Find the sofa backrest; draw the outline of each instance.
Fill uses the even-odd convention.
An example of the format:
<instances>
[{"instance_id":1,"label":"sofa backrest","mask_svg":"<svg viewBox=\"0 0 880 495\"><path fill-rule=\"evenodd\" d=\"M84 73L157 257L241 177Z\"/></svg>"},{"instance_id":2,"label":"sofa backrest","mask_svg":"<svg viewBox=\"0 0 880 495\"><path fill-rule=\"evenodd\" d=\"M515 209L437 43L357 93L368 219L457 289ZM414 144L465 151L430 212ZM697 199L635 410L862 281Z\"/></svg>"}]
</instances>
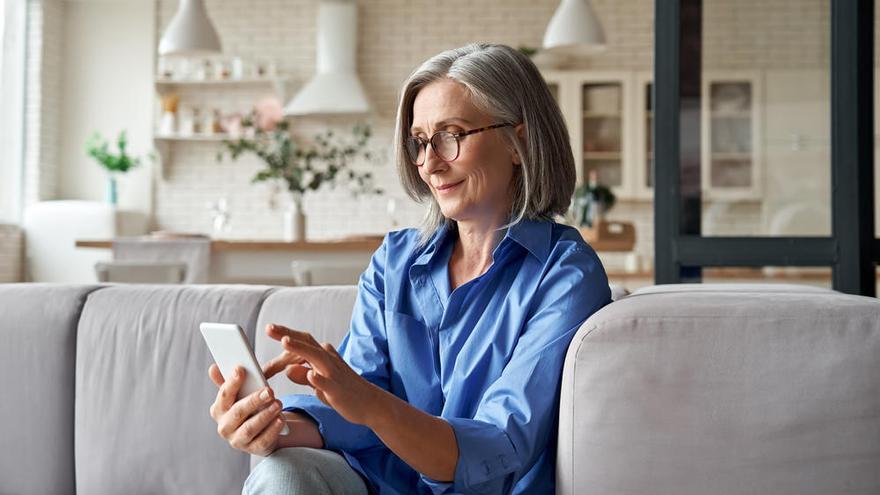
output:
<instances>
[{"instance_id":1,"label":"sofa backrest","mask_svg":"<svg viewBox=\"0 0 880 495\"><path fill-rule=\"evenodd\" d=\"M248 455L232 449L217 435L216 426L208 413L218 389L208 378L207 370L213 361L198 329L200 322L209 321L241 324L252 342L259 311L271 288L252 286L171 286L118 285L105 287L90 294L79 321L76 346L75 460L76 474L76 493L93 495L129 493L238 494L248 473Z\"/></svg>"},{"instance_id":2,"label":"sofa backrest","mask_svg":"<svg viewBox=\"0 0 880 495\"><path fill-rule=\"evenodd\" d=\"M71 494L75 478L73 428L77 322L87 297L97 287L41 284L0 284L0 389L3 395L0 404L0 494Z\"/></svg>"},{"instance_id":3,"label":"sofa backrest","mask_svg":"<svg viewBox=\"0 0 880 495\"><path fill-rule=\"evenodd\" d=\"M0 437L5 448L0 449L0 493L33 494L203 493L238 494L249 471L249 455L231 449L218 435L208 410L218 390L206 375L212 359L197 328L201 321L240 323L263 363L279 352L279 345L264 335L265 323L273 322L312 332L318 340L338 344L347 332L357 290L355 286L282 289L254 286L219 286L105 285L71 286L48 284L0 284L0 379L6 399L0 402ZM271 381L278 394L312 392L279 376Z\"/></svg>"},{"instance_id":4,"label":"sofa backrest","mask_svg":"<svg viewBox=\"0 0 880 495\"><path fill-rule=\"evenodd\" d=\"M880 300L798 287L703 285L654 287L629 296L595 313L576 334L567 353L562 383L557 468L557 493L569 495L584 493L655 493L700 494L766 493L783 494L880 493Z\"/></svg>"}]
</instances>

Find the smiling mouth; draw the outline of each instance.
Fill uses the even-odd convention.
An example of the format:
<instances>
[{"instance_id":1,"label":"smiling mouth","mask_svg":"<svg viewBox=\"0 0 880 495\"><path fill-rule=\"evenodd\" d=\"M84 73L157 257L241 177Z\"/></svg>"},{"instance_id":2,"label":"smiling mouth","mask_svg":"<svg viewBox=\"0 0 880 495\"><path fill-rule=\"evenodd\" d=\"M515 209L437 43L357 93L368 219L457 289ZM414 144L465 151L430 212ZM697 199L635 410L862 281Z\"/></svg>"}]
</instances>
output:
<instances>
[{"instance_id":1,"label":"smiling mouth","mask_svg":"<svg viewBox=\"0 0 880 495\"><path fill-rule=\"evenodd\" d=\"M462 183L464 181L463 180L455 183L443 185L444 186L435 186L435 190L442 191L450 189Z\"/></svg>"}]
</instances>

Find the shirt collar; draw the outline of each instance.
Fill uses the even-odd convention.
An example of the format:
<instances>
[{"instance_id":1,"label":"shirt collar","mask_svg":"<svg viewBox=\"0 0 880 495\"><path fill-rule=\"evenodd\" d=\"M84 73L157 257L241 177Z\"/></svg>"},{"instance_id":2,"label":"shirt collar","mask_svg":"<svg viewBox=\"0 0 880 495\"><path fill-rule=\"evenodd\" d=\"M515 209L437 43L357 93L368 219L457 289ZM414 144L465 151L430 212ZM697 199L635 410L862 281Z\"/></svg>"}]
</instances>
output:
<instances>
[{"instance_id":1,"label":"shirt collar","mask_svg":"<svg viewBox=\"0 0 880 495\"><path fill-rule=\"evenodd\" d=\"M509 238L522 246L540 261L543 263L548 258L551 246L552 222L547 220L533 219L524 219L515 225L509 228L505 238Z\"/></svg>"},{"instance_id":2,"label":"shirt collar","mask_svg":"<svg viewBox=\"0 0 880 495\"><path fill-rule=\"evenodd\" d=\"M523 247L540 261L544 263L549 255L551 244L552 222L547 220L529 219L524 219L508 229L504 237L499 244L500 246L511 241L515 242ZM438 252L450 233L450 228L447 224L443 224L428 242L422 253L412 265L428 265Z\"/></svg>"}]
</instances>

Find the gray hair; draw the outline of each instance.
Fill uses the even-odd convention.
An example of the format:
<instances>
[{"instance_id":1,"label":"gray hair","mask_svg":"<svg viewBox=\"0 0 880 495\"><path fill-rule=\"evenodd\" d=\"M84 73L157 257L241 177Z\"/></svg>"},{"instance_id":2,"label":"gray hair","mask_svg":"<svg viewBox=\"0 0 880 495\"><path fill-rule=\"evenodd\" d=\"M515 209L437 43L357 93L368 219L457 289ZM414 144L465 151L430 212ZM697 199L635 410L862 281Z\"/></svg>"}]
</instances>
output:
<instances>
[{"instance_id":1,"label":"gray hair","mask_svg":"<svg viewBox=\"0 0 880 495\"><path fill-rule=\"evenodd\" d=\"M456 223L443 215L437 202L409 159L405 149L405 141L410 134L413 117L413 105L417 95L428 84L443 79L450 79L464 85L475 107L499 122L525 125L525 139L521 142L512 126L498 129L505 141L515 149L522 162L513 178L513 200L509 223L500 229L515 225L523 219L548 219L567 212L576 183L575 164L567 130L560 110L539 70L526 55L506 45L482 43L473 43L462 47L445 51L427 60L409 76L402 89L397 113L394 148L398 171L403 188L411 198L420 203L430 202L420 229L422 243L427 242L444 223L454 228Z\"/></svg>"}]
</instances>

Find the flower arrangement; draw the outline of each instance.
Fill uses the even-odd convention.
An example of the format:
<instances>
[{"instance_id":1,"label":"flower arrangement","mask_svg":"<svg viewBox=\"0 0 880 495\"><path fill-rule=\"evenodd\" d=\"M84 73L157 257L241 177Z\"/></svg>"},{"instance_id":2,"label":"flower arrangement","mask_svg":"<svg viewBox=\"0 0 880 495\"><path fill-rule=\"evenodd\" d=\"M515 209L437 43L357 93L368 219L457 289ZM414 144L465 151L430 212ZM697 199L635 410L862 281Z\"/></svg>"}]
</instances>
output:
<instances>
[{"instance_id":1,"label":"flower arrangement","mask_svg":"<svg viewBox=\"0 0 880 495\"><path fill-rule=\"evenodd\" d=\"M223 149L216 155L219 162L227 154L234 160L245 154L254 154L262 160L264 167L257 171L251 182L280 181L295 198L300 198L309 191L316 191L326 184L335 187L343 182L347 183L355 195L364 193L381 194L383 190L373 187L371 172L356 172L349 167L353 161L359 158L371 160L373 155L366 148L372 133L368 124L360 124L353 127L353 141L336 139L333 132L329 130L314 137L315 144L311 146L299 144L294 141L289 131L288 122L282 120L280 101L276 106L275 100L260 102L252 112L240 119L241 136L221 142Z\"/></svg>"}]
</instances>

